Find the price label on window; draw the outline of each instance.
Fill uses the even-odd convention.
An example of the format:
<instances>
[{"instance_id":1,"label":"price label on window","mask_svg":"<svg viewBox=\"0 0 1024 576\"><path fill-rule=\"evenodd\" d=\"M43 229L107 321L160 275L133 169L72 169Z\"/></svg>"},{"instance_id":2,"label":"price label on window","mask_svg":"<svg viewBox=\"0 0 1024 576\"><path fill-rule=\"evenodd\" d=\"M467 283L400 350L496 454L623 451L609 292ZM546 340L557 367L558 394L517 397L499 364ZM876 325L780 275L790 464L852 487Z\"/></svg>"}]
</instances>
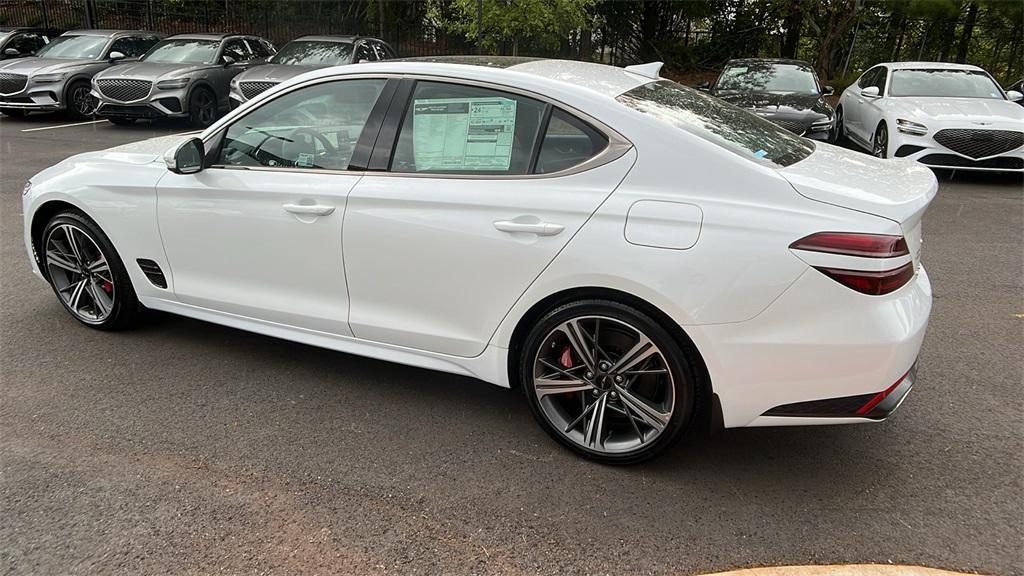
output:
<instances>
[{"instance_id":1,"label":"price label on window","mask_svg":"<svg viewBox=\"0 0 1024 576\"><path fill-rule=\"evenodd\" d=\"M417 171L454 171L459 170L504 171L509 169L515 128L516 100L498 97L483 98L417 99L413 101L413 135L414 159Z\"/></svg>"}]
</instances>

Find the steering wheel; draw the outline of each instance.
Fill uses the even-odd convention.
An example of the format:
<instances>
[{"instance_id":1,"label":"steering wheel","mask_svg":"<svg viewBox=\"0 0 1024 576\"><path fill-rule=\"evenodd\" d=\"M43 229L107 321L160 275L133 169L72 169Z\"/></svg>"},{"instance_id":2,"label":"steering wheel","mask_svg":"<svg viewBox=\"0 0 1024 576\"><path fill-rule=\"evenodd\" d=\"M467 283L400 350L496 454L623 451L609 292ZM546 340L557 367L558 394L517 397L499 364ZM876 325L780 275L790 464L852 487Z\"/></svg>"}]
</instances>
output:
<instances>
[{"instance_id":1,"label":"steering wheel","mask_svg":"<svg viewBox=\"0 0 1024 576\"><path fill-rule=\"evenodd\" d=\"M289 137L292 140L296 140L298 135L309 135L316 141L320 142L328 155L337 155L337 150L327 137L321 133L309 127L300 127L292 132Z\"/></svg>"}]
</instances>

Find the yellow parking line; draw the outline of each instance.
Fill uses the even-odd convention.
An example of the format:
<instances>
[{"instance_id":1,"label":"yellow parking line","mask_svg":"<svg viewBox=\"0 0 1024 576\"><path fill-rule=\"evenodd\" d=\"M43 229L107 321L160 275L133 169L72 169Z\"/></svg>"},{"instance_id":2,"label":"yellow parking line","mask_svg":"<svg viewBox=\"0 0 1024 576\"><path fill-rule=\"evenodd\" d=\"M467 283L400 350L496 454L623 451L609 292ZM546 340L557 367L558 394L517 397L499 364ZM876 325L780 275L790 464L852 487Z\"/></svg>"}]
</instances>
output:
<instances>
[{"instance_id":1,"label":"yellow parking line","mask_svg":"<svg viewBox=\"0 0 1024 576\"><path fill-rule=\"evenodd\" d=\"M707 576L958 576L962 573L916 566L866 564L868 565L830 565L769 567L745 569L717 573Z\"/></svg>"},{"instance_id":2,"label":"yellow parking line","mask_svg":"<svg viewBox=\"0 0 1024 576\"><path fill-rule=\"evenodd\" d=\"M87 121L69 124L60 125L26 129L21 130L21 132L30 132L63 128L79 126L92 124L104 122L108 122L104 118L103 120Z\"/></svg>"}]
</instances>

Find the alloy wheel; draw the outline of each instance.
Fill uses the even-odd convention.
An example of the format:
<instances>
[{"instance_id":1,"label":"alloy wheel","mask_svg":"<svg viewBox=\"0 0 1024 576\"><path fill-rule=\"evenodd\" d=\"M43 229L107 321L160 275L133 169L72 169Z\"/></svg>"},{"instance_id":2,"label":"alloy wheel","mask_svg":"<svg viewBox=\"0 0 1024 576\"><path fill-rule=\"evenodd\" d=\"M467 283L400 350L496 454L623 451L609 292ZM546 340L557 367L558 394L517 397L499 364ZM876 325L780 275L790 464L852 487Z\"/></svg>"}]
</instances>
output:
<instances>
[{"instance_id":1,"label":"alloy wheel","mask_svg":"<svg viewBox=\"0 0 1024 576\"><path fill-rule=\"evenodd\" d=\"M75 88L72 92L72 106L76 114L82 117L88 117L94 114L97 104L96 100L92 95L88 86L83 85Z\"/></svg>"},{"instance_id":2,"label":"alloy wheel","mask_svg":"<svg viewBox=\"0 0 1024 576\"><path fill-rule=\"evenodd\" d=\"M875 157L882 158L887 158L887 130L884 125L878 128L875 135L872 153Z\"/></svg>"},{"instance_id":3,"label":"alloy wheel","mask_svg":"<svg viewBox=\"0 0 1024 576\"><path fill-rule=\"evenodd\" d=\"M213 123L216 119L216 104L211 94L205 90L201 90L197 95L195 101L197 108L197 116L200 123L205 126Z\"/></svg>"},{"instance_id":4,"label":"alloy wheel","mask_svg":"<svg viewBox=\"0 0 1024 576\"><path fill-rule=\"evenodd\" d=\"M61 224L50 231L45 243L45 262L49 278L65 306L77 317L86 323L95 324L101 323L109 317L114 308L116 292L109 262L94 239L84 230L72 224Z\"/></svg>"},{"instance_id":5,"label":"alloy wheel","mask_svg":"<svg viewBox=\"0 0 1024 576\"><path fill-rule=\"evenodd\" d=\"M545 337L534 360L533 387L541 413L551 426L572 443L588 450L604 454L615 454L638 451L652 444L668 426L676 405L675 388L672 374L662 350L641 330L623 321L603 316L578 316L560 324Z\"/></svg>"}]
</instances>

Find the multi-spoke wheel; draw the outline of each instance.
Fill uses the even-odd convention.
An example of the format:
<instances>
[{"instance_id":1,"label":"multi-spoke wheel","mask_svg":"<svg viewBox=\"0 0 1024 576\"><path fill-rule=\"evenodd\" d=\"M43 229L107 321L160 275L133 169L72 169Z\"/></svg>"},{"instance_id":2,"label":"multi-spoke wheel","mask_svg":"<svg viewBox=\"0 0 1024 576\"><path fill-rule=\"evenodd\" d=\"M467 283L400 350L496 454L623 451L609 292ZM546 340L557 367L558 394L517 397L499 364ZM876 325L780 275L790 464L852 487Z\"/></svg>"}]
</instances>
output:
<instances>
[{"instance_id":1,"label":"multi-spoke wheel","mask_svg":"<svg viewBox=\"0 0 1024 576\"><path fill-rule=\"evenodd\" d=\"M96 98L91 93L91 88L88 81L76 81L70 85L67 91L67 112L72 118L79 119L87 119L92 117L95 112L98 103Z\"/></svg>"},{"instance_id":2,"label":"multi-spoke wheel","mask_svg":"<svg viewBox=\"0 0 1024 576\"><path fill-rule=\"evenodd\" d=\"M218 118L218 105L215 95L209 90L203 87L196 87L189 98L189 118L191 123L196 126L203 127L211 125Z\"/></svg>"},{"instance_id":3,"label":"multi-spoke wheel","mask_svg":"<svg viewBox=\"0 0 1024 576\"><path fill-rule=\"evenodd\" d=\"M567 446L589 457L613 463L630 463L652 457L676 441L690 419L694 402L694 386L690 368L676 341L660 326L640 311L613 302L590 301L569 304L552 311L539 322L527 339L521 373L534 413L550 434Z\"/></svg>"},{"instance_id":4,"label":"multi-spoke wheel","mask_svg":"<svg viewBox=\"0 0 1024 576\"><path fill-rule=\"evenodd\" d=\"M45 274L62 304L76 319L89 326L104 329L120 327L133 320L137 307L137 300L123 265L107 238L91 220L75 212L65 212L53 218L44 231L41 246L43 251L41 259Z\"/></svg>"},{"instance_id":5,"label":"multi-spoke wheel","mask_svg":"<svg viewBox=\"0 0 1024 576\"><path fill-rule=\"evenodd\" d=\"M884 159L888 157L888 136L886 124L882 122L877 129L873 141L872 154L876 157Z\"/></svg>"}]
</instances>

